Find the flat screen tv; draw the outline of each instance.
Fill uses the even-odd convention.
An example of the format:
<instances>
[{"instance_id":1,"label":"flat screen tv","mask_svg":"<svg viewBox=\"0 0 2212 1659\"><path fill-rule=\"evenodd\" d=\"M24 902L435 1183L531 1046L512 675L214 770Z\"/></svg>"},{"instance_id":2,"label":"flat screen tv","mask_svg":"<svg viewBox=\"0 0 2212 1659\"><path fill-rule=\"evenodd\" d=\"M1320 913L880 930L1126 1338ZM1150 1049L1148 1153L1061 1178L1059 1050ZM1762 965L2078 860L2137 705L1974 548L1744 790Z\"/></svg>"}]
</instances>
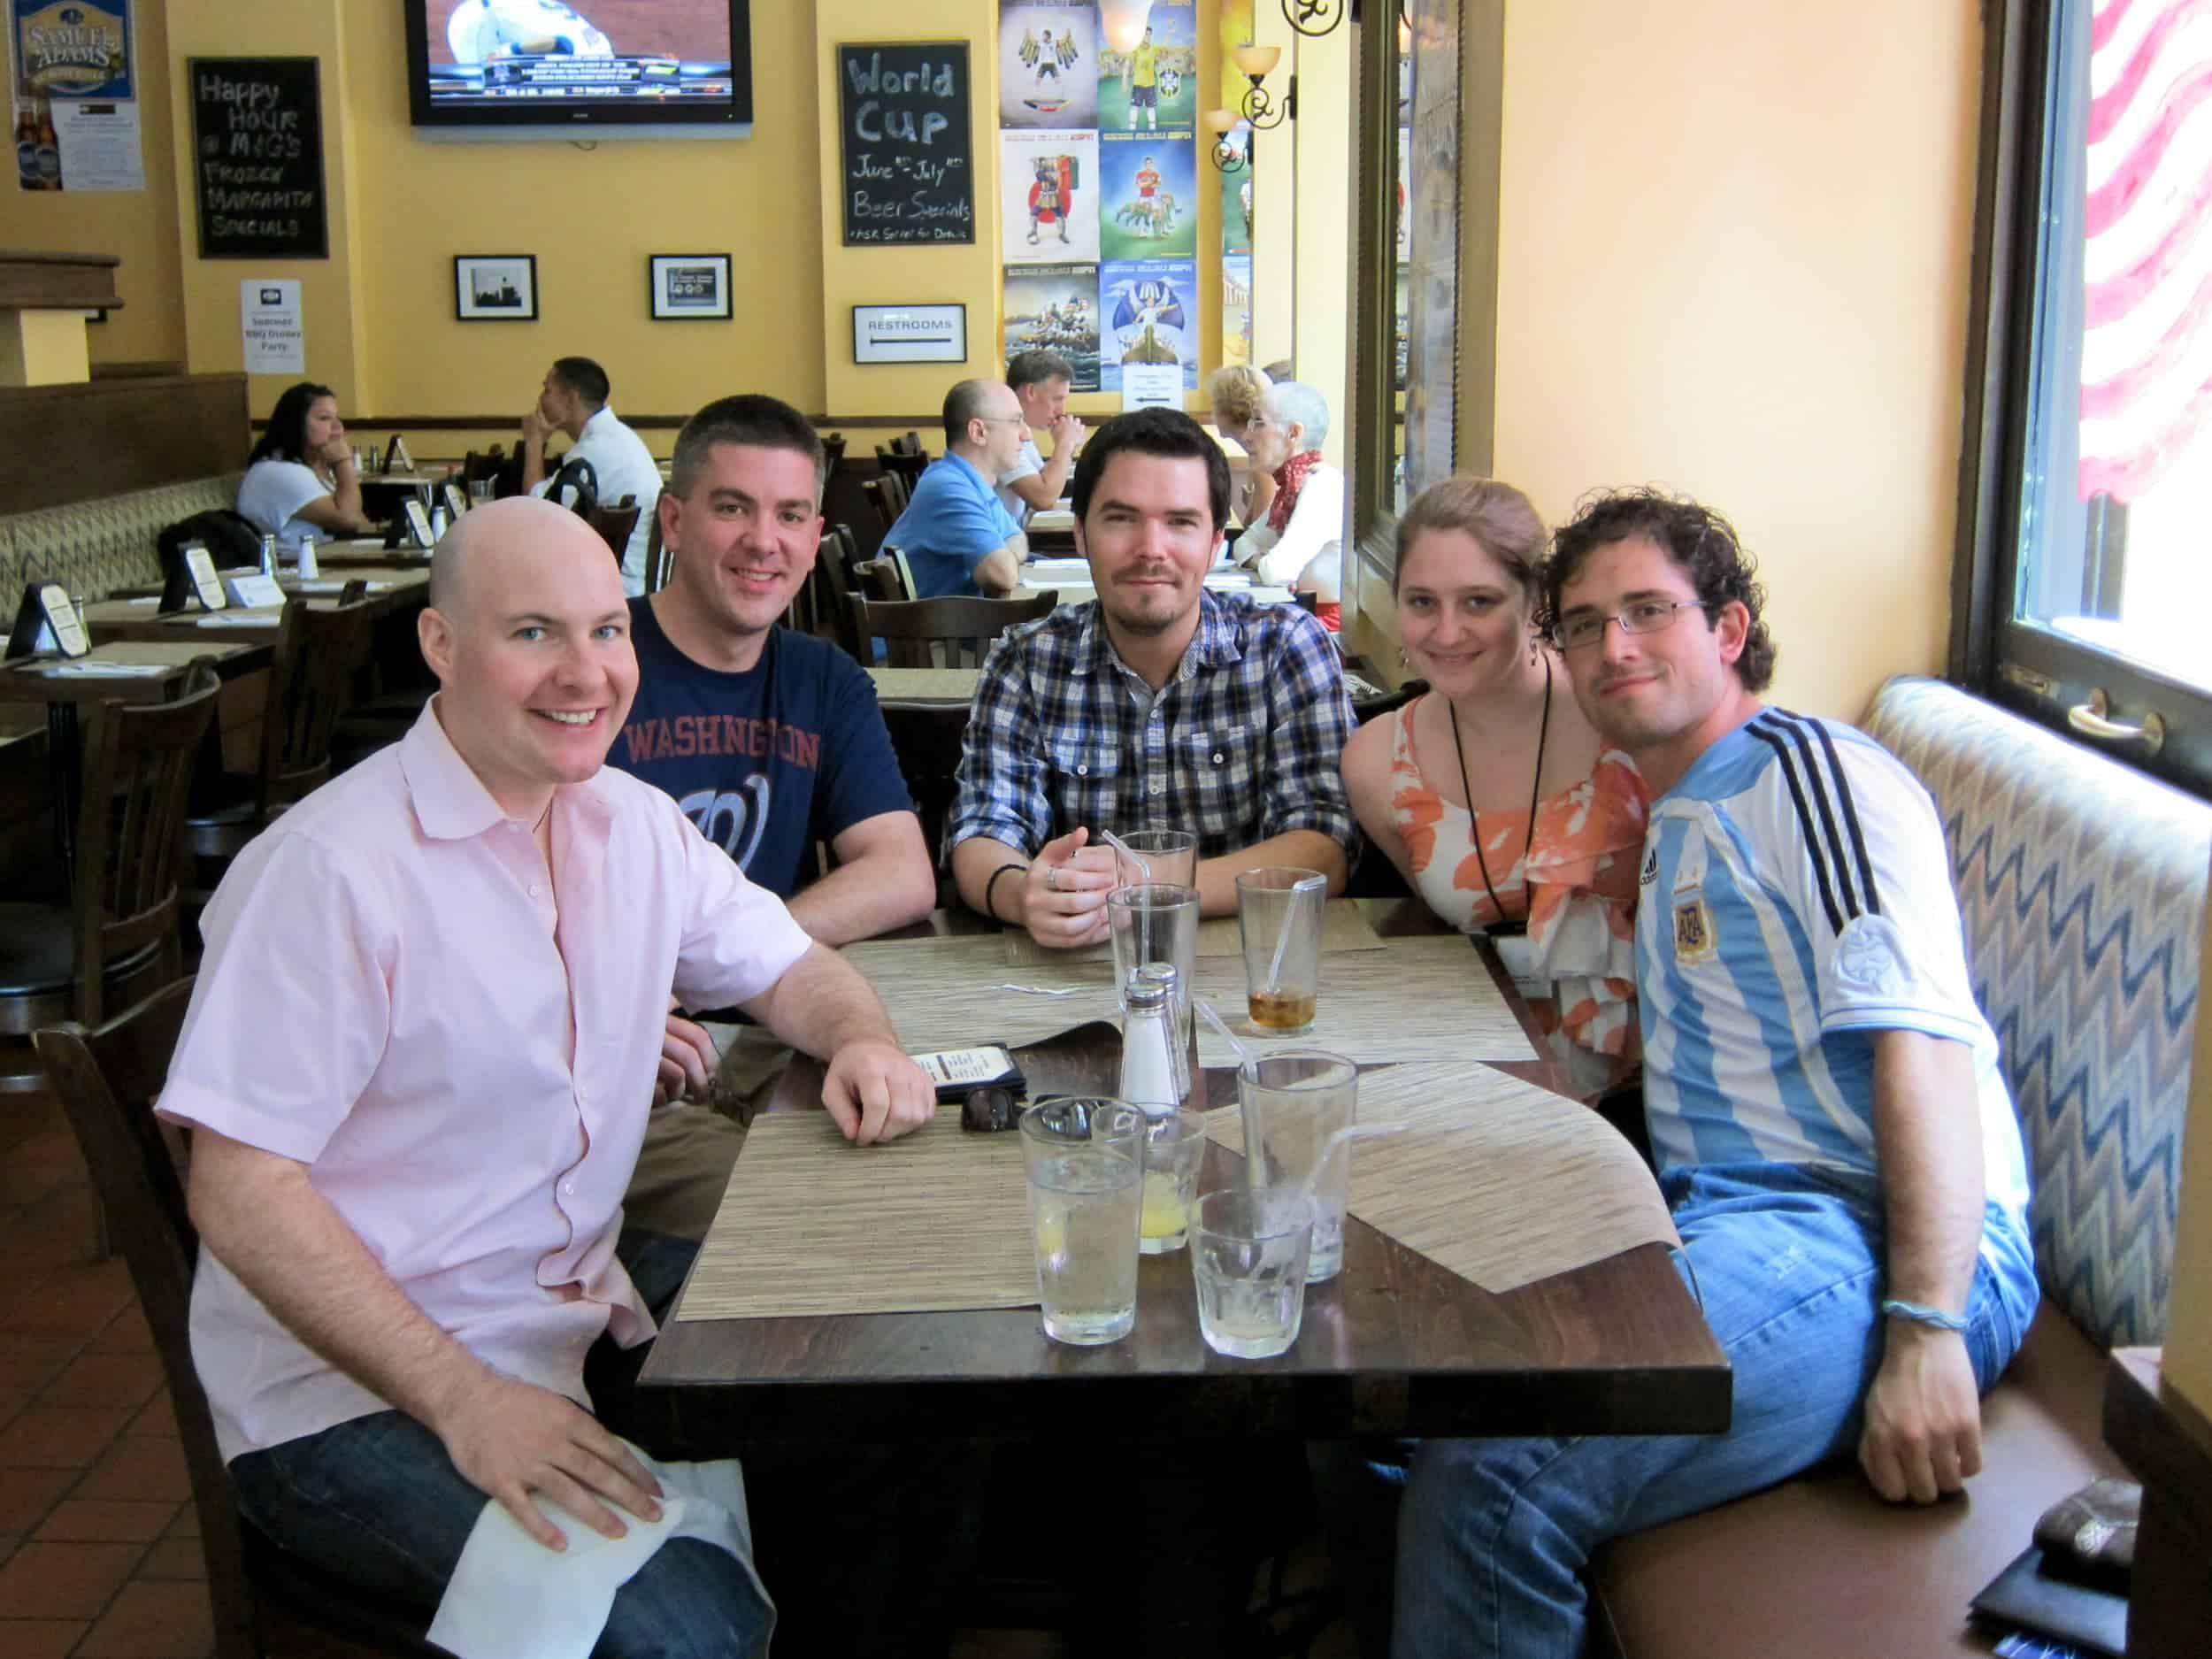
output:
<instances>
[{"instance_id":1,"label":"flat screen tv","mask_svg":"<svg viewBox=\"0 0 2212 1659\"><path fill-rule=\"evenodd\" d=\"M570 136L590 128L595 136L743 135L752 119L749 0L402 0L406 30L412 123L431 136Z\"/></svg>"}]
</instances>

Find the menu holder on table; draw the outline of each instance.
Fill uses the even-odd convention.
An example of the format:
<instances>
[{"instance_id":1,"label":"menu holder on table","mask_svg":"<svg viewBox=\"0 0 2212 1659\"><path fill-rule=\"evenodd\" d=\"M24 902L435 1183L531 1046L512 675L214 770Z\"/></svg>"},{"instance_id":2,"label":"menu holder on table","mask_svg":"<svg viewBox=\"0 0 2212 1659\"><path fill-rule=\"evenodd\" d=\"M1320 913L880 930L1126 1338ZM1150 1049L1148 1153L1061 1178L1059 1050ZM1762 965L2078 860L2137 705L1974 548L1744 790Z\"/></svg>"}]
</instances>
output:
<instances>
[{"instance_id":1,"label":"menu holder on table","mask_svg":"<svg viewBox=\"0 0 2212 1659\"><path fill-rule=\"evenodd\" d=\"M81 613L65 588L58 582L33 582L27 585L7 638L6 660L27 659L51 649L70 660L85 657L90 647Z\"/></svg>"},{"instance_id":2,"label":"menu holder on table","mask_svg":"<svg viewBox=\"0 0 2212 1659\"><path fill-rule=\"evenodd\" d=\"M929 1125L898 1140L860 1150L848 1145L825 1112L764 1114L748 1131L742 1179L733 1179L701 1248L676 1317L684 1320L1020 1308L1037 1304L1038 1293L1022 1151L1017 1136L963 1134L957 1112L941 1110ZM926 1249L884 1249L885 1238L926 1240Z\"/></svg>"},{"instance_id":3,"label":"menu holder on table","mask_svg":"<svg viewBox=\"0 0 2212 1659\"><path fill-rule=\"evenodd\" d=\"M204 610L213 611L224 609L229 603L210 551L204 542L188 541L178 549L165 574L164 590L157 603L157 613L165 615L181 612L195 597Z\"/></svg>"},{"instance_id":4,"label":"menu holder on table","mask_svg":"<svg viewBox=\"0 0 2212 1659\"><path fill-rule=\"evenodd\" d=\"M231 600L239 606L250 608L282 605L287 596L275 576L264 573L251 573L229 577L226 583Z\"/></svg>"},{"instance_id":5,"label":"menu holder on table","mask_svg":"<svg viewBox=\"0 0 2212 1659\"><path fill-rule=\"evenodd\" d=\"M1411 1133L1359 1141L1353 1148L1348 1213L1494 1294L1653 1242L1678 1247L1680 1239L1655 1181L1632 1146L1601 1118L1578 1102L1487 1067L1439 1061L1365 1071L1360 1077L1356 1118L1363 1125L1405 1123ZM1240 1109L1233 1105L1208 1114L1208 1135L1233 1152L1244 1152Z\"/></svg>"},{"instance_id":6,"label":"menu holder on table","mask_svg":"<svg viewBox=\"0 0 2212 1659\"><path fill-rule=\"evenodd\" d=\"M1324 909L1321 949L1324 953L1384 949L1386 942L1374 930L1355 900L1341 898L1328 901ZM1007 929L1004 934L1008 964L1019 967L1044 961L1111 962L1110 941L1070 951L1043 948L1024 929ZM1239 957L1242 948L1236 918L1225 916L1200 923L1195 950L1198 957Z\"/></svg>"},{"instance_id":7,"label":"menu holder on table","mask_svg":"<svg viewBox=\"0 0 2212 1659\"><path fill-rule=\"evenodd\" d=\"M408 539L416 549L428 550L434 547L435 539L428 512L419 499L411 496L402 504Z\"/></svg>"}]
</instances>

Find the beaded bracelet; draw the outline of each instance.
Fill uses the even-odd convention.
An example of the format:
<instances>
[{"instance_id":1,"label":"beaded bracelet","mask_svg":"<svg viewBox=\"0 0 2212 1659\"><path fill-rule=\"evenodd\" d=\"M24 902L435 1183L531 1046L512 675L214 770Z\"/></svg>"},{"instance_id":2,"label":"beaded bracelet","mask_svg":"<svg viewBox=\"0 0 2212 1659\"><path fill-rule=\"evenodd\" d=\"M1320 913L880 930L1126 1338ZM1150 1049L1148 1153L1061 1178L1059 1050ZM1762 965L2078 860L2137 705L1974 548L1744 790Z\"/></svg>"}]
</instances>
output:
<instances>
[{"instance_id":1,"label":"beaded bracelet","mask_svg":"<svg viewBox=\"0 0 2212 1659\"><path fill-rule=\"evenodd\" d=\"M1008 861L995 869L986 882L984 911L994 920L1004 921L995 910L992 895L996 880L1010 871L1026 871L1029 866L1025 863L1018 861Z\"/></svg>"},{"instance_id":2,"label":"beaded bracelet","mask_svg":"<svg viewBox=\"0 0 2212 1659\"><path fill-rule=\"evenodd\" d=\"M1964 1333L1968 1328L1968 1321L1964 1317L1927 1306L1890 1298L1879 1303L1880 1312L1885 1316L1897 1317L1952 1333Z\"/></svg>"}]
</instances>

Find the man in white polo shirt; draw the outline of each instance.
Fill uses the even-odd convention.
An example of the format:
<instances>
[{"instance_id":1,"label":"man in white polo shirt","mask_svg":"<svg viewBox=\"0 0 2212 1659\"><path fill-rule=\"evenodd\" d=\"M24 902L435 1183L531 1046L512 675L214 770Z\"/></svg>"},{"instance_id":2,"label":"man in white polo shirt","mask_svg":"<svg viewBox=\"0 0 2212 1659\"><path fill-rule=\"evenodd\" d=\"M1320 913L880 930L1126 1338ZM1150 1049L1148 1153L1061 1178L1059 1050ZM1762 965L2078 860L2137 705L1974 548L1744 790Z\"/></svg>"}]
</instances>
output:
<instances>
[{"instance_id":1,"label":"man in white polo shirt","mask_svg":"<svg viewBox=\"0 0 2212 1659\"><path fill-rule=\"evenodd\" d=\"M658 466L642 440L607 406L610 380L597 362L580 356L557 358L545 378L539 401L522 420L523 487L532 494L542 494L559 466L549 467L544 447L554 430L566 433L572 445L557 458L559 465L580 458L592 465L599 502L609 507L633 495L641 511L621 559L625 591L633 597L643 593L646 549L662 484Z\"/></svg>"}]
</instances>

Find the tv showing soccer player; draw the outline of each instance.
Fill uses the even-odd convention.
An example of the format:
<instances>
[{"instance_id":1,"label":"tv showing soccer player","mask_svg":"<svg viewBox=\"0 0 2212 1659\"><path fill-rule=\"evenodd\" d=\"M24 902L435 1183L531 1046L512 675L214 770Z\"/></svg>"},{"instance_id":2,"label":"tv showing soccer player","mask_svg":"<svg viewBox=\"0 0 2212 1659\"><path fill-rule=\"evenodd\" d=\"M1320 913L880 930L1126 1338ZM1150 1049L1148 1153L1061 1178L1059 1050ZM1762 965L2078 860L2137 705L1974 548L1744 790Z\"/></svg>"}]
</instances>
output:
<instances>
[{"instance_id":1,"label":"tv showing soccer player","mask_svg":"<svg viewBox=\"0 0 2212 1659\"><path fill-rule=\"evenodd\" d=\"M410 17L411 59L419 57L414 102L418 123L438 124L482 112L557 124L597 117L623 121L661 110L675 119L731 119L733 103L747 105L738 119L749 117L749 94L741 99L733 41L747 18L744 0L408 0L419 18Z\"/></svg>"}]
</instances>

